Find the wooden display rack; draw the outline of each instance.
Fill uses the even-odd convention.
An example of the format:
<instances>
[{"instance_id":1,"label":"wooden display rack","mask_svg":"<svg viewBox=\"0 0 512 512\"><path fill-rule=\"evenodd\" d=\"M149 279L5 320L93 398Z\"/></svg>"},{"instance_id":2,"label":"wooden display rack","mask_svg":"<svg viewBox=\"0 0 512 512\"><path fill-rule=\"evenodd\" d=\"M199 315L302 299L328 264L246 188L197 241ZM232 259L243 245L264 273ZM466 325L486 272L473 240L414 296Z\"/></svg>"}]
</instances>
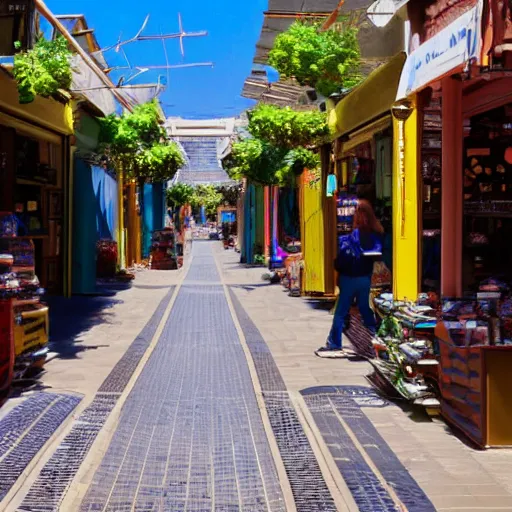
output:
<instances>
[{"instance_id":1,"label":"wooden display rack","mask_svg":"<svg viewBox=\"0 0 512 512\"><path fill-rule=\"evenodd\" d=\"M442 321L437 324L435 333L439 344L440 355L439 382L441 397L441 413L447 422L459 429L481 448L512 447L512 398L510 378L510 368L512 368L512 346L457 346L451 338L446 323Z\"/></svg>"}]
</instances>

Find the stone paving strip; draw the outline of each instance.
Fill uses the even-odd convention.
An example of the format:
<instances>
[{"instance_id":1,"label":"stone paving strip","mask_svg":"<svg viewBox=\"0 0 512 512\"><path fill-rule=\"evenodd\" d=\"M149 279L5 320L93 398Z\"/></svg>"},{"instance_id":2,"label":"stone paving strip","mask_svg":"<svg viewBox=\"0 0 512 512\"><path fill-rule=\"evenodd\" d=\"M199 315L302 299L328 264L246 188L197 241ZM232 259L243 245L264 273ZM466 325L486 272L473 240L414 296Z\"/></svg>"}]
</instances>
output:
<instances>
[{"instance_id":1,"label":"stone paving strip","mask_svg":"<svg viewBox=\"0 0 512 512\"><path fill-rule=\"evenodd\" d=\"M432 512L436 510L426 495L384 440L364 413L362 408L382 408L391 404L378 396L373 389L360 386L313 387L301 392L342 475L352 493L361 512L373 512L377 510L384 512L400 510L397 501L409 512Z\"/></svg>"},{"instance_id":2,"label":"stone paving strip","mask_svg":"<svg viewBox=\"0 0 512 512\"><path fill-rule=\"evenodd\" d=\"M193 250L191 267L182 285L160 338L122 408L117 428L81 505L81 511L211 511L285 511L285 505L275 465L266 435L247 362L212 255L210 242L195 242Z\"/></svg>"},{"instance_id":3,"label":"stone paving strip","mask_svg":"<svg viewBox=\"0 0 512 512\"><path fill-rule=\"evenodd\" d=\"M288 477L298 512L331 511L337 511L336 506L323 477L317 460L290 398L279 370L265 341L257 328L247 314L234 292L230 288L230 296L247 344L251 353L259 380L272 429L274 433Z\"/></svg>"},{"instance_id":4,"label":"stone paving strip","mask_svg":"<svg viewBox=\"0 0 512 512\"><path fill-rule=\"evenodd\" d=\"M50 393L45 392L32 395L0 420L0 502L4 498L34 457L72 412L83 398L78 396Z\"/></svg>"},{"instance_id":5,"label":"stone paving strip","mask_svg":"<svg viewBox=\"0 0 512 512\"><path fill-rule=\"evenodd\" d=\"M430 512L436 510L429 500L364 414L359 407L386 407L389 403L380 399L372 389L360 386L311 388L301 392L329 450L357 505L362 512L394 512L400 510L401 505L411 512ZM296 413L279 370L265 341L245 310L232 289L230 295L254 361L263 392L269 416L288 475L297 506L297 511L326 510L336 510L313 453ZM346 423L355 436L349 435L342 422ZM366 460L368 456L373 463L371 467Z\"/></svg>"},{"instance_id":6,"label":"stone paving strip","mask_svg":"<svg viewBox=\"0 0 512 512\"><path fill-rule=\"evenodd\" d=\"M41 512L57 511L67 490L96 438L116 404L121 394L134 372L143 355L147 349L156 331L174 291L175 287L170 287L169 291L161 301L151 318L107 377L91 403L80 415L69 432L49 460L44 466L35 482L31 487L18 510L22 511ZM13 411L26 406L26 401ZM34 396L39 397L48 393L42 393Z\"/></svg>"}]
</instances>

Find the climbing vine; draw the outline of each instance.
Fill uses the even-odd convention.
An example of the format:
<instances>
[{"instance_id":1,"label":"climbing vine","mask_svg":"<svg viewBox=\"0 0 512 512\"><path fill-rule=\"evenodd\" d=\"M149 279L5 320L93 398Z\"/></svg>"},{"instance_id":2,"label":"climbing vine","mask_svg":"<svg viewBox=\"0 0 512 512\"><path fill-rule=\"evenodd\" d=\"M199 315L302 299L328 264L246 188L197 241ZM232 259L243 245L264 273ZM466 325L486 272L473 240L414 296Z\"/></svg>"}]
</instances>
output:
<instances>
[{"instance_id":1,"label":"climbing vine","mask_svg":"<svg viewBox=\"0 0 512 512\"><path fill-rule=\"evenodd\" d=\"M17 83L20 104L25 104L33 102L36 96L49 97L57 93L59 89L69 90L72 82L71 54L67 41L60 36L51 41L41 38L36 42L33 48L26 51L20 51L14 55L13 75ZM20 50L21 42L15 42L15 49Z\"/></svg>"}]
</instances>

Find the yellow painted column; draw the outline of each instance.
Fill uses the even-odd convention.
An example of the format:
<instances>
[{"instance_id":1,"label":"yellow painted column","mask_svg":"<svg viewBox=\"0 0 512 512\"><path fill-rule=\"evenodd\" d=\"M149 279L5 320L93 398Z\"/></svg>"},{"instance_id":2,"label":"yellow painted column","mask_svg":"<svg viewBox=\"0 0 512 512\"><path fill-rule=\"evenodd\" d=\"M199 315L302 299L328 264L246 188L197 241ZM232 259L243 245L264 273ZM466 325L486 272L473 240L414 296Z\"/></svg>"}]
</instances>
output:
<instances>
[{"instance_id":1,"label":"yellow painted column","mask_svg":"<svg viewBox=\"0 0 512 512\"><path fill-rule=\"evenodd\" d=\"M416 300L420 289L420 269L419 232L421 228L419 214L419 208L421 199L419 187L419 161L418 118L415 97L412 106L412 112L406 121L393 120L393 131L394 135L393 148L393 292L395 299L399 300L403 299Z\"/></svg>"}]
</instances>

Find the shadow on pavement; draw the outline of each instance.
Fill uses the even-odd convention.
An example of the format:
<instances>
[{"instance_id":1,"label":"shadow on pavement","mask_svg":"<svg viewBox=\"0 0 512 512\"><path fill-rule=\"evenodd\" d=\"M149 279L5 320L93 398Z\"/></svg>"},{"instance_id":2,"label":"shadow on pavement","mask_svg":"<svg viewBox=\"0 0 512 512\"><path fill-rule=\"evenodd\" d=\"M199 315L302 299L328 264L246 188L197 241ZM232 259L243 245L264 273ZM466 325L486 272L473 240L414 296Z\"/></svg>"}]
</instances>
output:
<instances>
[{"instance_id":1,"label":"shadow on pavement","mask_svg":"<svg viewBox=\"0 0 512 512\"><path fill-rule=\"evenodd\" d=\"M308 299L305 299L305 303L311 308L315 310L325 311L330 312L333 307L336 301L332 300L328 300L322 299L322 300L311 298Z\"/></svg>"},{"instance_id":2,"label":"shadow on pavement","mask_svg":"<svg viewBox=\"0 0 512 512\"><path fill-rule=\"evenodd\" d=\"M121 300L113 298L114 293L107 296L74 296L69 299L62 297L54 297L48 296L43 299L49 306L50 324L50 351L56 353L58 358L65 359L75 358L79 353L100 348L101 346L81 345L80 337L96 325L110 322L112 314L109 310L116 304L122 303Z\"/></svg>"}]
</instances>

